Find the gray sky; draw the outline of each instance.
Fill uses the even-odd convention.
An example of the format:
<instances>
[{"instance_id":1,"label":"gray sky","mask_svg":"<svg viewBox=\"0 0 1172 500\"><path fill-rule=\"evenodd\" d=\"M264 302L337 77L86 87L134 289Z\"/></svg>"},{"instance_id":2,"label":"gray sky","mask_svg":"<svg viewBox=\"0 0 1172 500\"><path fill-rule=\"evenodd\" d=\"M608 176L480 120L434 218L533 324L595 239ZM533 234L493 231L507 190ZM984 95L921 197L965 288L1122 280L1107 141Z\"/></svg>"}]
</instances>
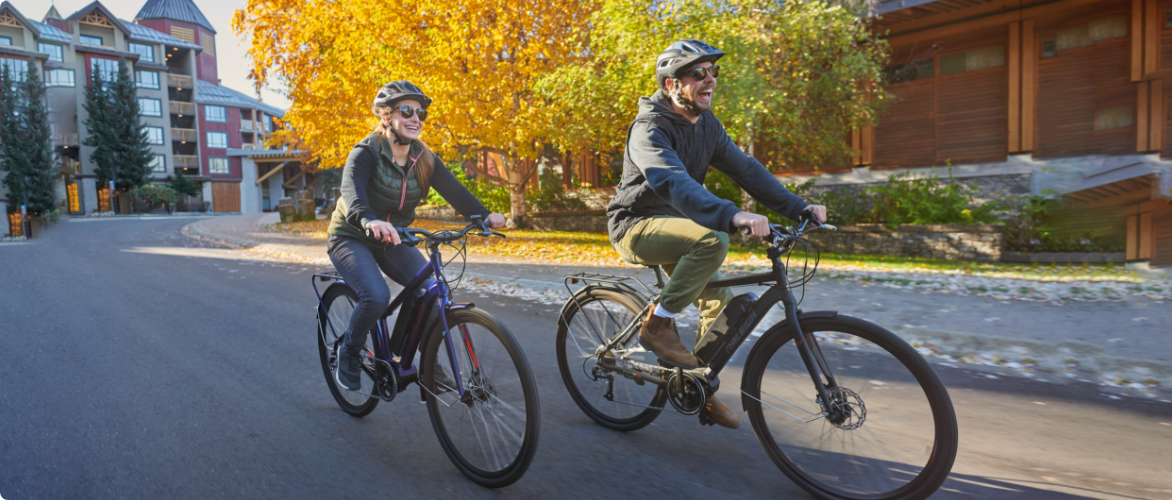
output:
<instances>
[{"instance_id":1,"label":"gray sky","mask_svg":"<svg viewBox=\"0 0 1172 500\"><path fill-rule=\"evenodd\" d=\"M218 73L223 85L249 95L254 95L253 84L247 77L251 67L251 63L246 54L248 44L244 37L235 36L231 29L231 19L235 11L244 7L246 0L193 0L217 32L217 45ZM121 19L131 21L140 8L145 4L146 0L109 0L102 3ZM48 3L44 0L9 0L21 13L31 20L41 21L48 10ZM63 17L67 17L88 4L93 0L52 0ZM261 96L265 103L284 109L288 108L289 100L269 89L264 89Z\"/></svg>"}]
</instances>

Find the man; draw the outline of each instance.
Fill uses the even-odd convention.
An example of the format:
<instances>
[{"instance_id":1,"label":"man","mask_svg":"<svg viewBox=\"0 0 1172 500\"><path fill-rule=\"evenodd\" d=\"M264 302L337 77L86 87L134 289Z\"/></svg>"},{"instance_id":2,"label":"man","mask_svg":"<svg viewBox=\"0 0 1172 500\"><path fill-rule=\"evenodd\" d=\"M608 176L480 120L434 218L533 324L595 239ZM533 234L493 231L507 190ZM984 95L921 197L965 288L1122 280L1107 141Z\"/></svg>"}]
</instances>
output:
<instances>
[{"instance_id":1,"label":"man","mask_svg":"<svg viewBox=\"0 0 1172 500\"><path fill-rule=\"evenodd\" d=\"M702 186L709 165L726 174L763 205L793 220L811 216L820 222L826 221L826 207L808 204L790 192L759 163L739 149L710 110L720 68L714 64L724 53L697 39L674 42L656 58L656 76L660 89L649 98L639 98L639 113L629 129L622 178L607 209L609 232L613 246L627 260L641 265L660 265L671 278L653 311L643 321L640 332L641 343L668 365L690 369L698 366L698 359L682 345L672 318L693 302L700 310L699 339L732 297L729 289L703 289L707 282L720 278L719 270L728 251L729 233L748 226L753 237L766 237L770 231L767 217L740 210L734 203L718 198ZM732 409L713 396L704 407L708 419L728 428L737 428L741 419Z\"/></svg>"}]
</instances>

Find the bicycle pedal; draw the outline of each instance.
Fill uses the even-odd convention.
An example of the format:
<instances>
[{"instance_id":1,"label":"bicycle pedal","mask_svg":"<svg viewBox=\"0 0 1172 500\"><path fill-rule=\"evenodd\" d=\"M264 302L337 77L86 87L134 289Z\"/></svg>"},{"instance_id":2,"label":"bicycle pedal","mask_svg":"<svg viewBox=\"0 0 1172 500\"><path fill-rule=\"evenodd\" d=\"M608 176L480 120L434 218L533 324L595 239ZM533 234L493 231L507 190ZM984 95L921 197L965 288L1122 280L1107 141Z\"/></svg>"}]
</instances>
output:
<instances>
[{"instance_id":1,"label":"bicycle pedal","mask_svg":"<svg viewBox=\"0 0 1172 500\"><path fill-rule=\"evenodd\" d=\"M699 416L700 424L703 425L712 426L716 424L715 420L710 418L707 413L707 409L705 409L700 412Z\"/></svg>"}]
</instances>

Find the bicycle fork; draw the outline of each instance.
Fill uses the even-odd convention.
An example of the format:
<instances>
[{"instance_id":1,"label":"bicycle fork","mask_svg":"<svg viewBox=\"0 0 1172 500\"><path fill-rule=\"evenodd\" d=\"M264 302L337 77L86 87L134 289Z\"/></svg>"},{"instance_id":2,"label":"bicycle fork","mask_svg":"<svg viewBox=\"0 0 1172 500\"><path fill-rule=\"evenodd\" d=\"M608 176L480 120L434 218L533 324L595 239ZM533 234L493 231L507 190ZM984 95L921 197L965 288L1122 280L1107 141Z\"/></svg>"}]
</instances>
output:
<instances>
[{"instance_id":1,"label":"bicycle fork","mask_svg":"<svg viewBox=\"0 0 1172 500\"><path fill-rule=\"evenodd\" d=\"M777 287L781 289L780 299L782 303L787 322L791 330L796 347L816 389L824 415L834 418L833 412L836 411L832 404L828 388L835 388L839 386L828 366L816 339L812 333L803 332L799 321L795 298L789 288L783 285L786 276L784 264L777 267L780 276Z\"/></svg>"}]
</instances>

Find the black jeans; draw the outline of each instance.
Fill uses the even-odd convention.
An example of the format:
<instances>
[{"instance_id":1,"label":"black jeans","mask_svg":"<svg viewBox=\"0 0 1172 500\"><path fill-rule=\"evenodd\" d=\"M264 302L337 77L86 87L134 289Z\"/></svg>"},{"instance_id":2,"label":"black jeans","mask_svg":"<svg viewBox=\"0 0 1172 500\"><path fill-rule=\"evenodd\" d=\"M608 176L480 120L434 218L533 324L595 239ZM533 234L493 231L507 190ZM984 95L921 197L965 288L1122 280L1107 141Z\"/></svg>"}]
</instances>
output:
<instances>
[{"instance_id":1,"label":"black jeans","mask_svg":"<svg viewBox=\"0 0 1172 500\"><path fill-rule=\"evenodd\" d=\"M344 279L358 294L359 302L353 311L347 331L344 347L354 353L365 345L368 334L374 327L391 300L390 288L381 276L385 273L393 282L406 286L429 262L416 248L405 245L389 245L384 249L376 249L356 239L347 236L329 235L327 242L328 254L334 266ZM418 292L426 290L426 283Z\"/></svg>"}]
</instances>

